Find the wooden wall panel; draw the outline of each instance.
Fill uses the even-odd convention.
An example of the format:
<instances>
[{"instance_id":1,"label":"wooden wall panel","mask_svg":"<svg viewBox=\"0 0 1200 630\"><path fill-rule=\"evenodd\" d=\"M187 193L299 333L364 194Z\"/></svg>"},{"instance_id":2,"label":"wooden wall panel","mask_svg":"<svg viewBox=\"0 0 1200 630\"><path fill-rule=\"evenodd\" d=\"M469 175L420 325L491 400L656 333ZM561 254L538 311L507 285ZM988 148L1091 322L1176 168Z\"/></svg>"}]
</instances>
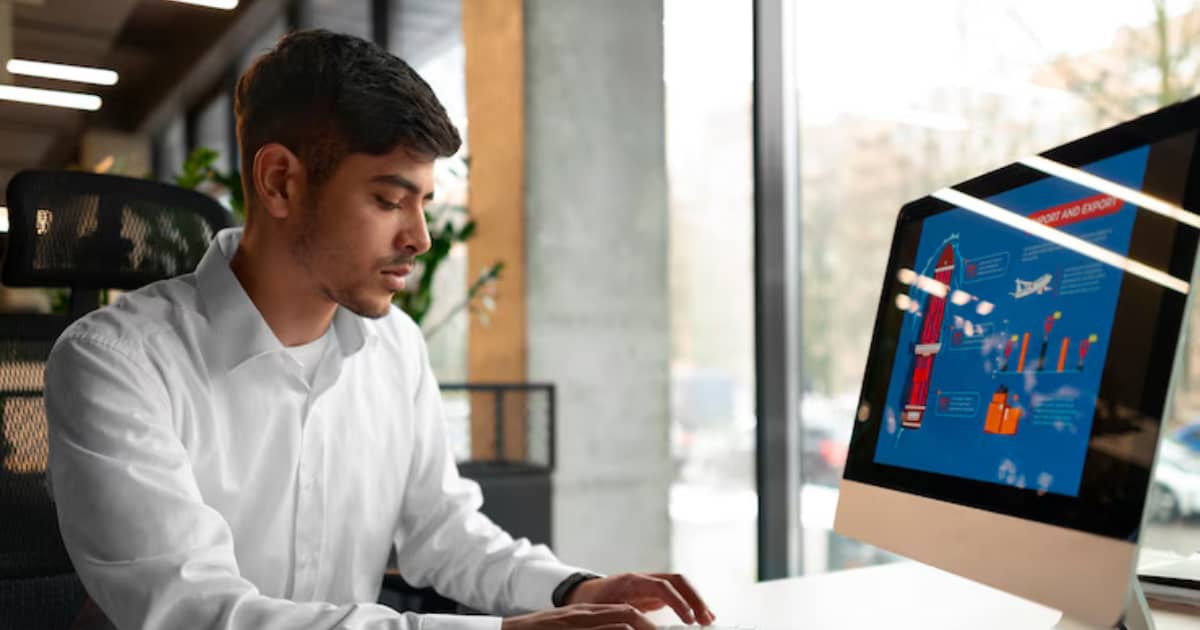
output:
<instances>
[{"instance_id":1,"label":"wooden wall panel","mask_svg":"<svg viewBox=\"0 0 1200 630\"><path fill-rule=\"evenodd\" d=\"M481 269L497 261L504 261L504 269L496 288L496 309L486 326L473 317L469 329L468 379L472 382L518 382L526 379L525 239L524 224L524 51L522 0L463 0L463 25L466 59L466 83L470 161L470 210L478 224L477 233L468 246L468 282L473 281ZM479 459L492 459L495 438L493 398L483 394L472 396L472 457ZM520 459L524 456L525 421L522 400L505 405L505 458Z\"/></svg>"}]
</instances>

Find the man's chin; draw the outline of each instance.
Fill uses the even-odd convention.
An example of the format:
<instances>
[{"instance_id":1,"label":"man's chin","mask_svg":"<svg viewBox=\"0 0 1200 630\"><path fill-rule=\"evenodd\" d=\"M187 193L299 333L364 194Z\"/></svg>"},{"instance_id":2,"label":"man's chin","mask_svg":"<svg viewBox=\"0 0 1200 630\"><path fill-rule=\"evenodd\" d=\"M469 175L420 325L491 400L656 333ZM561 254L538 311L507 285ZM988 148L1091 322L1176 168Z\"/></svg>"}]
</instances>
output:
<instances>
[{"instance_id":1,"label":"man's chin","mask_svg":"<svg viewBox=\"0 0 1200 630\"><path fill-rule=\"evenodd\" d=\"M389 300L371 309L366 309L362 312L358 312L359 315L372 319L379 319L389 315L391 308L391 301Z\"/></svg>"},{"instance_id":2,"label":"man's chin","mask_svg":"<svg viewBox=\"0 0 1200 630\"><path fill-rule=\"evenodd\" d=\"M374 299L363 299L345 300L337 301L340 305L359 316L372 319L379 319L389 315L391 308L391 298L393 294L389 292L386 299L382 300Z\"/></svg>"}]
</instances>

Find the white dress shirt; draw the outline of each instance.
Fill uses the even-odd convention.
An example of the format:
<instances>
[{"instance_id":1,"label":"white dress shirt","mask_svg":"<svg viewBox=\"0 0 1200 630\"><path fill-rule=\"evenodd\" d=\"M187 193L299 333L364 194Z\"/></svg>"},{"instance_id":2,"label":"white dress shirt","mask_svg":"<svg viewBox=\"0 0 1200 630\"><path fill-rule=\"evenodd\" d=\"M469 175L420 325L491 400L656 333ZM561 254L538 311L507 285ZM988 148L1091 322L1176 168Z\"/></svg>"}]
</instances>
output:
<instances>
[{"instance_id":1,"label":"white dress shirt","mask_svg":"<svg viewBox=\"0 0 1200 630\"><path fill-rule=\"evenodd\" d=\"M390 548L395 544L401 574L411 585L428 586L470 607L498 614L549 608L553 589L577 569L561 564L545 547L514 540L478 511L482 501L478 485L459 476L447 441L440 396L420 329L398 309L378 320L365 319L339 307L333 319L332 344L309 386L302 367L275 337L228 266L242 231L222 230L194 273L149 285L74 323L59 339L47 364L45 392L50 448L49 472L66 549L89 594L117 627L172 630L202 628L270 630L288 628L498 630L500 617L401 614L376 603Z\"/></svg>"}]
</instances>

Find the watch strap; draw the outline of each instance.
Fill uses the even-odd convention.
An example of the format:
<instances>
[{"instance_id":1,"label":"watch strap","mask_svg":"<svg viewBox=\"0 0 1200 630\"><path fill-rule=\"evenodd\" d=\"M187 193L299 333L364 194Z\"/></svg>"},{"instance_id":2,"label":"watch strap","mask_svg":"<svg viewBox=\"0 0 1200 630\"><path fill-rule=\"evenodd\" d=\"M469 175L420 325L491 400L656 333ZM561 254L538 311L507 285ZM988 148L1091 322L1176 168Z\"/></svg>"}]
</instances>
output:
<instances>
[{"instance_id":1,"label":"watch strap","mask_svg":"<svg viewBox=\"0 0 1200 630\"><path fill-rule=\"evenodd\" d=\"M572 574L562 581L554 590L552 596L552 602L555 607L560 607L565 605L567 599L576 586L585 581L600 578L600 575L587 572L577 572Z\"/></svg>"}]
</instances>

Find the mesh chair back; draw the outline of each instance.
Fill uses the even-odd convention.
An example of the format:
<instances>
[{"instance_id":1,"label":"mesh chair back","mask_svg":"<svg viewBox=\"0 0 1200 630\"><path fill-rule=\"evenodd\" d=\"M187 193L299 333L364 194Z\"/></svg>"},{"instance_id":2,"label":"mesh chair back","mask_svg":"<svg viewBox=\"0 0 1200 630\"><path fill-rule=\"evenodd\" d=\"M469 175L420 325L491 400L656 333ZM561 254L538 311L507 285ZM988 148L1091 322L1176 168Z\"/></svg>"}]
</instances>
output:
<instances>
[{"instance_id":1,"label":"mesh chair back","mask_svg":"<svg viewBox=\"0 0 1200 630\"><path fill-rule=\"evenodd\" d=\"M53 343L53 338L19 339L0 339L0 514L4 515L0 520L0 578L43 576L71 572L71 565L61 542L56 516L45 486L47 449L45 412L42 396L42 374L45 360Z\"/></svg>"},{"instance_id":2,"label":"mesh chair back","mask_svg":"<svg viewBox=\"0 0 1200 630\"><path fill-rule=\"evenodd\" d=\"M61 539L55 511L45 484L47 449L47 426L42 395L44 363L55 340L67 323L63 316L0 315L0 628L66 630L83 602L84 589L74 572Z\"/></svg>"},{"instance_id":3,"label":"mesh chair back","mask_svg":"<svg viewBox=\"0 0 1200 630\"><path fill-rule=\"evenodd\" d=\"M230 215L219 203L203 194L162 183L118 176L66 171L22 171L10 181L7 194L10 229L2 282L10 286L68 286L84 289L114 288L131 290L157 280L191 271L201 258L216 231L230 224Z\"/></svg>"},{"instance_id":4,"label":"mesh chair back","mask_svg":"<svg viewBox=\"0 0 1200 630\"><path fill-rule=\"evenodd\" d=\"M71 286L73 309L76 293L103 288L129 289L193 270L217 231L229 224L229 215L218 203L203 194L153 182L115 176L73 172L25 171L13 177L7 189L10 227L3 269L3 283L12 286ZM44 365L53 344L70 321L69 315L0 315L0 629L36 628L40 630L67 629L85 595L63 546L54 507L46 487L47 425L42 395Z\"/></svg>"}]
</instances>

